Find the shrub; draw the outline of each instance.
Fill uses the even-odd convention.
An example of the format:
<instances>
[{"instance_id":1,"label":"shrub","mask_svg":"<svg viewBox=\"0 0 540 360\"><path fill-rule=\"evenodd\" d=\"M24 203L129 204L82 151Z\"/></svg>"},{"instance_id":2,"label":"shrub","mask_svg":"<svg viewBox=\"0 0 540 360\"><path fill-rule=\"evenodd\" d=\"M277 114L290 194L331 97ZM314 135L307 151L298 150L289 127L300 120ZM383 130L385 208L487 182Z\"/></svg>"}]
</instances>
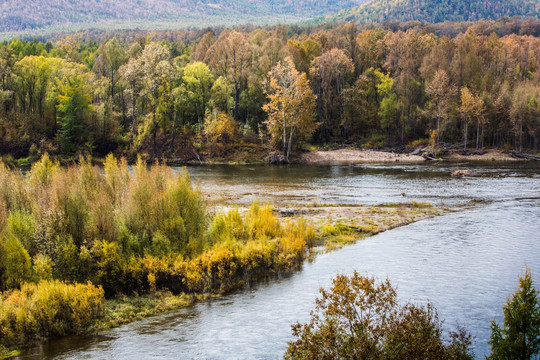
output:
<instances>
[{"instance_id":1,"label":"shrub","mask_svg":"<svg viewBox=\"0 0 540 360\"><path fill-rule=\"evenodd\" d=\"M17 288L24 282L30 280L32 276L31 269L31 264L30 257L20 241L12 235L8 235L1 243L0 259L3 266L3 272L0 285L1 288L6 289Z\"/></svg>"},{"instance_id":2,"label":"shrub","mask_svg":"<svg viewBox=\"0 0 540 360\"><path fill-rule=\"evenodd\" d=\"M25 179L20 171L10 171L0 160L0 207L1 207L8 211L13 211L17 210L29 212L32 210L32 200L27 188Z\"/></svg>"},{"instance_id":3,"label":"shrub","mask_svg":"<svg viewBox=\"0 0 540 360\"><path fill-rule=\"evenodd\" d=\"M289 344L285 357L289 359L336 359L341 358L360 359L472 359L470 335L459 329L459 334L451 336L451 341L445 345L442 339L442 328L435 309L430 305L423 307L412 304L399 306L396 293L388 279L378 283L372 278L361 276L355 271L353 276L337 275L330 290L321 289L321 298L317 299L315 309L311 314L311 320L305 324L298 323L292 327L293 335L298 338Z\"/></svg>"},{"instance_id":4,"label":"shrub","mask_svg":"<svg viewBox=\"0 0 540 360\"><path fill-rule=\"evenodd\" d=\"M99 287L95 287L90 283L69 285L59 281L42 281L37 284L24 284L21 289L5 293L0 296L0 345L8 347L26 345L38 339L79 333L85 331L94 320L103 315L103 290Z\"/></svg>"},{"instance_id":5,"label":"shrub","mask_svg":"<svg viewBox=\"0 0 540 360\"><path fill-rule=\"evenodd\" d=\"M47 256L42 254L38 254L38 255L34 257L33 262L34 262L33 267L34 279L37 283L42 280L46 280L48 281L52 280L53 274L52 275L53 264L52 260Z\"/></svg>"},{"instance_id":6,"label":"shrub","mask_svg":"<svg viewBox=\"0 0 540 360\"><path fill-rule=\"evenodd\" d=\"M6 232L10 235L18 239L27 251L32 254L35 254L35 250L32 245L32 237L35 232L36 224L35 218L31 214L18 210L13 210L9 215L7 222Z\"/></svg>"},{"instance_id":7,"label":"shrub","mask_svg":"<svg viewBox=\"0 0 540 360\"><path fill-rule=\"evenodd\" d=\"M237 136L239 128L238 125L233 118L229 114L222 112L218 113L212 113L208 115L205 120L204 133L207 136L209 144L214 144L219 143L226 144L232 142Z\"/></svg>"},{"instance_id":8,"label":"shrub","mask_svg":"<svg viewBox=\"0 0 540 360\"><path fill-rule=\"evenodd\" d=\"M226 292L246 281L288 270L302 263L307 247L313 244L315 236L314 229L303 220L282 224L270 205L255 202L244 216L236 209L214 216L211 224L200 190L192 185L189 175L185 169L178 173L158 162L149 167L139 158L131 173L125 160L118 161L112 156L107 157L103 171L85 161L67 168L58 166L45 155L30 171L27 182L22 176L0 167L0 183L14 184L22 190L5 189L11 193L0 195L0 229L3 239L0 248L0 286L4 289L16 288L26 281L57 279L72 282L90 281L103 287L107 298L122 292L126 294L152 292L166 288L174 292Z\"/></svg>"},{"instance_id":9,"label":"shrub","mask_svg":"<svg viewBox=\"0 0 540 360\"><path fill-rule=\"evenodd\" d=\"M223 241L234 239L243 240L247 240L247 235L243 220L237 208L233 208L226 213L215 215L209 227L207 237L209 243L214 244Z\"/></svg>"},{"instance_id":10,"label":"shrub","mask_svg":"<svg viewBox=\"0 0 540 360\"><path fill-rule=\"evenodd\" d=\"M281 225L279 220L273 213L273 208L268 204L263 204L262 206L256 201L251 206L245 217L245 228L250 239L272 238L278 236L281 231Z\"/></svg>"},{"instance_id":11,"label":"shrub","mask_svg":"<svg viewBox=\"0 0 540 360\"><path fill-rule=\"evenodd\" d=\"M39 161L33 164L30 171L29 178L30 182L34 184L34 186L45 186L50 184L53 179L53 175L59 167L59 163L52 161L46 152Z\"/></svg>"}]
</instances>

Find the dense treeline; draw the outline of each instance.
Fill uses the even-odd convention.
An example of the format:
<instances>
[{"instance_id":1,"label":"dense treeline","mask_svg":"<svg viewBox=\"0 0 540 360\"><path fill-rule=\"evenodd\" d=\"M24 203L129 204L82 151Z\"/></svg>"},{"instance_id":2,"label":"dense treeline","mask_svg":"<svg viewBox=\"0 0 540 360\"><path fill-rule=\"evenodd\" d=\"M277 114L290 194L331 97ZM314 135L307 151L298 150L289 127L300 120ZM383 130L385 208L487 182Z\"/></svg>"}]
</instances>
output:
<instances>
[{"instance_id":1,"label":"dense treeline","mask_svg":"<svg viewBox=\"0 0 540 360\"><path fill-rule=\"evenodd\" d=\"M505 17L495 20L481 20L474 22L454 22L448 21L441 23L432 23L417 21L400 22L396 21L385 21L379 24L366 24L356 29L360 32L364 30L374 30L379 28L395 32L414 29L420 32L424 31L435 34L439 37L448 36L453 38L471 29L478 35L484 35L489 36L492 32L501 37L512 35L525 35L540 36L540 19L513 17L512 18ZM52 44L65 39L69 35L84 43L95 42L100 44L115 37L120 43L131 43L141 38L149 38L154 41L181 42L188 44L196 42L206 33L211 32L217 37L225 28L221 26L213 26L208 28L197 28L186 30L169 30L165 31L147 30L113 30L93 29L77 32L64 33L60 32L46 36L26 37L20 39L24 40L47 43L48 41ZM309 35L319 32L333 29L342 25L335 23L328 23L315 25L311 24L276 25L263 27L267 32L273 32L277 29L287 33L288 38L301 35ZM236 26L232 29L240 32L250 33L262 27L249 24Z\"/></svg>"},{"instance_id":2,"label":"dense treeline","mask_svg":"<svg viewBox=\"0 0 540 360\"><path fill-rule=\"evenodd\" d=\"M14 40L0 47L0 136L1 152L24 156L28 154L37 156L43 152L67 154L81 152L104 154L115 150L129 155L144 152L154 155L200 159L206 155L225 153L239 144L272 144L280 149L294 148L303 140L316 144L333 143L354 143L376 147L385 145L402 146L416 140L452 142L474 147L497 146L538 149L540 132L539 78L540 38L529 35L478 35L473 27L454 38L411 29L396 32L382 28L360 29L351 22L333 28L299 33L283 27L248 31L224 30L215 34L211 30L196 39L154 42L149 38L139 38L128 44L113 38L102 43L78 41L75 37L67 37L55 44ZM304 97L305 112L298 112L291 107L296 95ZM272 116L279 107L292 109L282 119ZM295 77L291 85L276 87L276 80ZM482 30L483 22L475 27Z\"/></svg>"},{"instance_id":3,"label":"dense treeline","mask_svg":"<svg viewBox=\"0 0 540 360\"><path fill-rule=\"evenodd\" d=\"M430 23L440 23L446 21L474 21L490 19L494 20L503 17L521 16L538 18L540 11L540 3L536 0L485 0L481 1L461 0L407 0L403 1L391 0L375 0L354 8L342 10L336 14L328 15L323 18L327 21L355 21L359 23L376 23L388 20L395 21L424 21Z\"/></svg>"}]
</instances>

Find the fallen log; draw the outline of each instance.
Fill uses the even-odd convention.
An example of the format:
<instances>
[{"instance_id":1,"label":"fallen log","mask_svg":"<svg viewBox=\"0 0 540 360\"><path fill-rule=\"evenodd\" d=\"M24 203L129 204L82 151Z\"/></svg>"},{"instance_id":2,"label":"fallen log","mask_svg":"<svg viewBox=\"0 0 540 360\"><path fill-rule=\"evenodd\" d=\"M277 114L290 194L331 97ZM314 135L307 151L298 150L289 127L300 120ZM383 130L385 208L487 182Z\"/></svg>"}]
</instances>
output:
<instances>
[{"instance_id":1,"label":"fallen log","mask_svg":"<svg viewBox=\"0 0 540 360\"><path fill-rule=\"evenodd\" d=\"M515 158L533 160L540 161L540 156L536 156L534 155L521 153L511 152L511 156Z\"/></svg>"},{"instance_id":2,"label":"fallen log","mask_svg":"<svg viewBox=\"0 0 540 360\"><path fill-rule=\"evenodd\" d=\"M424 159L433 161L437 160L433 152L429 151L421 154L421 155Z\"/></svg>"}]
</instances>

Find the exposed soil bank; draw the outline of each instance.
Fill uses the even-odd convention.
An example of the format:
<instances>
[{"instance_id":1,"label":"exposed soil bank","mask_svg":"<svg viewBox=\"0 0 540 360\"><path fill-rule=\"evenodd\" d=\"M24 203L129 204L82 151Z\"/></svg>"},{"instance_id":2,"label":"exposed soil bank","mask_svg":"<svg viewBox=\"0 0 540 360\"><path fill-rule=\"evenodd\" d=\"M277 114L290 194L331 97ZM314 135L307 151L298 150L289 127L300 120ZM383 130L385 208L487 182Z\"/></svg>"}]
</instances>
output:
<instances>
[{"instance_id":1,"label":"exposed soil bank","mask_svg":"<svg viewBox=\"0 0 540 360\"><path fill-rule=\"evenodd\" d=\"M387 152L372 150L350 150L340 149L342 150L316 151L302 154L299 161L306 164L319 164L342 163L383 162L405 162L412 163L426 161L422 156L406 154L402 154L391 152Z\"/></svg>"},{"instance_id":2,"label":"exposed soil bank","mask_svg":"<svg viewBox=\"0 0 540 360\"><path fill-rule=\"evenodd\" d=\"M392 162L417 163L427 161L422 156L392 152L388 152L372 150L350 150L340 149L342 150L316 151L302 154L299 159L300 163L311 165L333 164L340 163L342 164ZM439 157L443 160L458 161L522 161L515 158L510 155L499 150L490 150L481 153L465 155L457 151L451 151Z\"/></svg>"}]
</instances>

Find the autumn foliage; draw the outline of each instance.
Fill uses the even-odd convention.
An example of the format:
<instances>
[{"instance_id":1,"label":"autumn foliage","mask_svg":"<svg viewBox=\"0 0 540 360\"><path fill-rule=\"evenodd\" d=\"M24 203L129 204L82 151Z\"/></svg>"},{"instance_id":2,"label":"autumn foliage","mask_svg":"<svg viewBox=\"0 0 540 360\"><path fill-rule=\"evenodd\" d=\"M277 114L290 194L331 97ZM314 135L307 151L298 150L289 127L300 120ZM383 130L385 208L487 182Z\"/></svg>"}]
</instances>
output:
<instances>
[{"instance_id":1,"label":"autumn foliage","mask_svg":"<svg viewBox=\"0 0 540 360\"><path fill-rule=\"evenodd\" d=\"M315 310L311 314L311 320L305 324L296 323L292 328L296 340L289 343L285 358L292 359L472 359L471 347L471 337L462 329L452 333L448 342L443 341L442 323L438 318L437 312L431 304L420 306L413 304L399 305L395 290L387 279L379 283L373 278L359 275L355 270L352 276L338 275L329 290L321 289L321 297L316 300Z\"/></svg>"},{"instance_id":2,"label":"autumn foliage","mask_svg":"<svg viewBox=\"0 0 540 360\"><path fill-rule=\"evenodd\" d=\"M287 155L301 147L302 141L317 145L347 144L366 147L403 146L419 141L447 142L475 148L492 147L538 150L540 142L538 71L540 44L537 20L508 19L495 22L437 24L401 23L364 27L351 23L322 27L277 27L157 33L135 39L129 32L115 39L100 35L95 43L89 34L69 35L55 44L16 40L0 43L0 153L37 159L45 152L66 157L78 154L105 155L112 151L135 157L140 153L191 161L217 158L238 148L259 147L266 150L271 146Z\"/></svg>"},{"instance_id":3,"label":"autumn foliage","mask_svg":"<svg viewBox=\"0 0 540 360\"><path fill-rule=\"evenodd\" d=\"M295 269L302 264L308 248L314 244L315 230L302 219L283 223L275 214L271 205L255 202L244 215L236 209L212 215L207 210L200 191L192 185L187 171L175 172L169 167L156 163L149 167L140 159L131 169L125 161L108 156L102 169L83 160L77 165L62 167L46 155L24 175L19 171L10 170L0 163L0 289L4 291L0 298L0 345L15 346L37 339L85 331L101 313L103 298L122 294L146 294L166 290L176 293L196 294L228 292L248 282Z\"/></svg>"}]
</instances>

